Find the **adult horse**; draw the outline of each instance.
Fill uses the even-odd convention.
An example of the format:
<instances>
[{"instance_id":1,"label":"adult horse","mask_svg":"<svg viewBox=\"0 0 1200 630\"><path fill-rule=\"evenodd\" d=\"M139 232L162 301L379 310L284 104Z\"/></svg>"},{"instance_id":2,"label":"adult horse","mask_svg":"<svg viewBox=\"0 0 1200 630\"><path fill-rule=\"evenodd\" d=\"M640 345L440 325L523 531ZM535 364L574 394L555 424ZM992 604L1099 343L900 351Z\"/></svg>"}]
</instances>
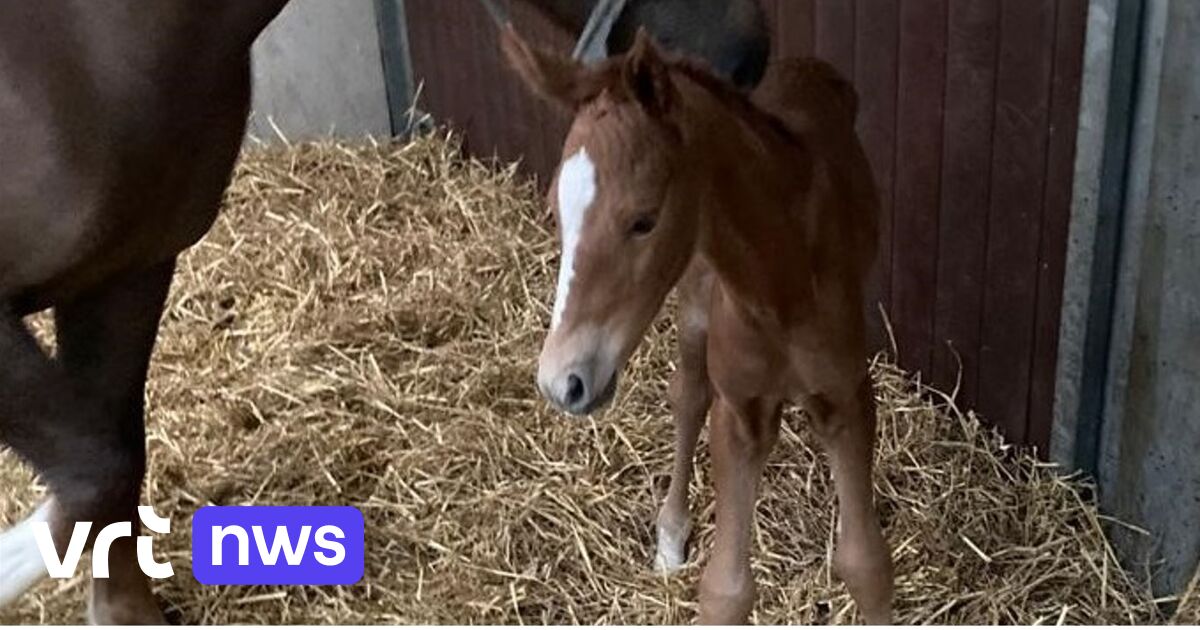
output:
<instances>
[{"instance_id":1,"label":"adult horse","mask_svg":"<svg viewBox=\"0 0 1200 630\"><path fill-rule=\"evenodd\" d=\"M250 97L250 46L287 0L241 0L219 3L184 0L47 0L0 4L0 441L32 466L50 489L46 503L24 522L0 536L0 606L16 598L47 573L35 544L35 522L47 522L60 557L77 521L91 521L93 533L114 522L134 521L145 467L143 401L146 372L177 255L202 237L214 220L242 140ZM698 4L729 10L735 29L716 22L695 25L694 36L672 38L677 49L709 55L714 66L738 69L738 77L752 77L766 38L760 14L751 0L706 0ZM103 623L157 622L163 618L137 562L134 538L123 537L110 544L109 577L93 579L90 619ZM42 352L22 320L23 315L53 307L57 334L57 357ZM580 29L592 2L526 0L544 7L564 25ZM669 0L645 0L629 5L653 31L676 33L670 14L655 10ZM609 41L620 42L632 24L618 24Z\"/></svg>"}]
</instances>

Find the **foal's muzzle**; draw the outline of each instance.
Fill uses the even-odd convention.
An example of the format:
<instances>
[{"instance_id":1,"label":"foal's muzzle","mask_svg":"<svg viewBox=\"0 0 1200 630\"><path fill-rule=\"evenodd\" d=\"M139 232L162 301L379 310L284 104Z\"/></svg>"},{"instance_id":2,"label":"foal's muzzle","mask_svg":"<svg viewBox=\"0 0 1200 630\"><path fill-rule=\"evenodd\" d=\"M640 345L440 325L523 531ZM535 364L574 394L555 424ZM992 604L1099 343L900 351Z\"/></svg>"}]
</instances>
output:
<instances>
[{"instance_id":1,"label":"foal's muzzle","mask_svg":"<svg viewBox=\"0 0 1200 630\"><path fill-rule=\"evenodd\" d=\"M538 385L542 395L558 409L572 415L583 416L600 409L611 401L615 393L617 379L614 373L598 374L594 362L575 363L564 370L551 370L539 369Z\"/></svg>"}]
</instances>

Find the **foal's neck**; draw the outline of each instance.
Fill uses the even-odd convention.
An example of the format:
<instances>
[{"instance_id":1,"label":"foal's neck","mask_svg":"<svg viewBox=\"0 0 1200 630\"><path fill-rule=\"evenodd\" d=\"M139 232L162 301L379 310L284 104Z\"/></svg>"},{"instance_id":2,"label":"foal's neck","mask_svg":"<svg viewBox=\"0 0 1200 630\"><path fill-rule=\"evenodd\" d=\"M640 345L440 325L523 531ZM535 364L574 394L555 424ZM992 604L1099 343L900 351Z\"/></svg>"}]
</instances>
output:
<instances>
[{"instance_id":1,"label":"foal's neck","mask_svg":"<svg viewBox=\"0 0 1200 630\"><path fill-rule=\"evenodd\" d=\"M734 102L735 95L720 95L709 88L689 81L686 90L692 116L687 143L700 193L701 229L696 253L707 258L717 274L726 293L749 311L784 323L802 316L808 305L811 285L805 242L805 222L796 201L807 184L809 161L803 148L762 120L751 119L748 103Z\"/></svg>"}]
</instances>

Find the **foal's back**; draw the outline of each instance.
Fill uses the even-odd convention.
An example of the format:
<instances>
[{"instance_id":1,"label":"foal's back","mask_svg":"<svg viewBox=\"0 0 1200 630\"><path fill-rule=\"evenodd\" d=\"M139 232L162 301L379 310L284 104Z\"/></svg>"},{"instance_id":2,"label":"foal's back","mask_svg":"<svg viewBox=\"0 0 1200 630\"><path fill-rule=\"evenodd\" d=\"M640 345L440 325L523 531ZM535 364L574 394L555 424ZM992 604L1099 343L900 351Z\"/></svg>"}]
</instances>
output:
<instances>
[{"instance_id":1,"label":"foal's back","mask_svg":"<svg viewBox=\"0 0 1200 630\"><path fill-rule=\"evenodd\" d=\"M874 260L878 239L878 195L870 164L855 132L858 98L853 86L831 65L818 59L781 60L771 66L763 82L753 96L754 103L782 123L802 144L813 167L803 199L805 207L793 209L807 216L809 224L807 248L812 254L818 273L844 270L853 276L844 280L861 283Z\"/></svg>"}]
</instances>

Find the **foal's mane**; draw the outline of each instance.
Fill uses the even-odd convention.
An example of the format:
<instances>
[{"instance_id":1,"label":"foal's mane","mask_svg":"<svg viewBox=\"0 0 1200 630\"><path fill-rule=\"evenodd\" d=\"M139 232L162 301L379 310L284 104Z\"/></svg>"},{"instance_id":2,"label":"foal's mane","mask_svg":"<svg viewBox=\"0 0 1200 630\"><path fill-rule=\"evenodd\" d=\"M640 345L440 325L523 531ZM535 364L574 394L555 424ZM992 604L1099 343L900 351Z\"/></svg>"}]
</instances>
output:
<instances>
[{"instance_id":1,"label":"foal's mane","mask_svg":"<svg viewBox=\"0 0 1200 630\"><path fill-rule=\"evenodd\" d=\"M844 115L843 121L852 127L857 116L858 98L854 88L832 65L817 58L783 59L769 64L763 83L753 92L744 91L718 75L704 61L665 52L662 59L670 72L686 79L703 89L730 112L757 128L771 132L793 143L802 143L803 130L796 123L799 117L817 116L823 119L839 115L830 111L831 107ZM614 73L604 73L618 81L622 57L610 59Z\"/></svg>"},{"instance_id":2,"label":"foal's mane","mask_svg":"<svg viewBox=\"0 0 1200 630\"><path fill-rule=\"evenodd\" d=\"M720 77L704 62L659 48L643 29L631 50L588 67L550 50L537 50L524 41L509 24L501 39L501 47L515 70L533 90L548 101L578 113L581 107L605 95L620 102L637 101L654 117L671 108L670 100L687 94L671 87L671 76L686 80L708 94L730 114L739 118L761 133L768 133L795 144L803 144L802 137L826 127L852 130L857 107L857 97L852 86L831 65L816 59L790 59L770 64L762 82L752 95L737 88L732 82Z\"/></svg>"},{"instance_id":3,"label":"foal's mane","mask_svg":"<svg viewBox=\"0 0 1200 630\"><path fill-rule=\"evenodd\" d=\"M799 141L798 133L773 113L761 107L754 101L751 93L739 89L728 81L714 74L711 68L702 61L684 57L675 56L668 59L668 67L677 74L689 80L703 89L731 112L754 125L768 129L789 140Z\"/></svg>"}]
</instances>

